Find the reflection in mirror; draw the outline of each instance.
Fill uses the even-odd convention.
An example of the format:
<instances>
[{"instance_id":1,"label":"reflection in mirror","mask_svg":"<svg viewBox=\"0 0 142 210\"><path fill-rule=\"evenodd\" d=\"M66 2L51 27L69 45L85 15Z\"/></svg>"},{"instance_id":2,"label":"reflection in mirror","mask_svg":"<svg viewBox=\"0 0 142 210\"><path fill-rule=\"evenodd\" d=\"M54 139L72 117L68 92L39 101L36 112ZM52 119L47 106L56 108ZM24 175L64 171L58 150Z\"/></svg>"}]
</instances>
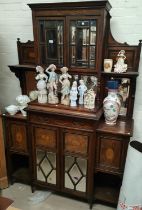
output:
<instances>
[{"instance_id":1,"label":"reflection in mirror","mask_svg":"<svg viewBox=\"0 0 142 210\"><path fill-rule=\"evenodd\" d=\"M121 78L117 80L119 81L118 95L119 99L120 99L121 105L120 111L119 115L126 116L127 112L128 102L130 87L130 79L126 78Z\"/></svg>"}]
</instances>

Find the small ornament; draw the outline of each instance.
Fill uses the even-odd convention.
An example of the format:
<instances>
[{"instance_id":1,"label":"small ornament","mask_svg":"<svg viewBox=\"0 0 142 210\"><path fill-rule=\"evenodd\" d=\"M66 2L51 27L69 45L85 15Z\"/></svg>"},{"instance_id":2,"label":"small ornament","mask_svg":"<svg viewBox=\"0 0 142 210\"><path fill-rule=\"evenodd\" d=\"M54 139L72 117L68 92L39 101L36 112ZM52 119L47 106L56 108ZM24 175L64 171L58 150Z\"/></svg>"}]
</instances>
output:
<instances>
[{"instance_id":1,"label":"small ornament","mask_svg":"<svg viewBox=\"0 0 142 210\"><path fill-rule=\"evenodd\" d=\"M87 91L84 95L84 107L88 109L94 109L95 107L95 102L96 94L93 89L91 89Z\"/></svg>"},{"instance_id":2,"label":"small ornament","mask_svg":"<svg viewBox=\"0 0 142 210\"><path fill-rule=\"evenodd\" d=\"M84 85L84 80L80 79L82 80L79 80L80 85L79 85L78 89L79 93L79 104L82 105L84 104L84 95L87 90L87 88L85 84Z\"/></svg>"},{"instance_id":3,"label":"small ornament","mask_svg":"<svg viewBox=\"0 0 142 210\"><path fill-rule=\"evenodd\" d=\"M125 52L126 51L122 50L118 53L116 60L117 60L117 62L114 66L114 72L117 73L123 73L127 71L127 64L125 64L126 56L125 57Z\"/></svg>"},{"instance_id":4,"label":"small ornament","mask_svg":"<svg viewBox=\"0 0 142 210\"><path fill-rule=\"evenodd\" d=\"M104 59L104 72L108 72L106 73L111 72L113 64L113 60L111 59Z\"/></svg>"},{"instance_id":5,"label":"small ornament","mask_svg":"<svg viewBox=\"0 0 142 210\"><path fill-rule=\"evenodd\" d=\"M121 105L118 95L117 96L118 90L118 81L113 81L111 80L107 82L108 92L108 96L104 99L103 104L104 113L105 119L106 124L112 125L116 124L117 119L119 114Z\"/></svg>"},{"instance_id":6,"label":"small ornament","mask_svg":"<svg viewBox=\"0 0 142 210\"><path fill-rule=\"evenodd\" d=\"M56 66L53 64L52 64L45 70L49 75L49 77L47 85L47 89L49 90L48 99L48 103L53 104L57 104L59 101L57 95L57 91L58 77L56 73L55 74Z\"/></svg>"},{"instance_id":7,"label":"small ornament","mask_svg":"<svg viewBox=\"0 0 142 210\"><path fill-rule=\"evenodd\" d=\"M19 109L24 117L25 116L27 115L27 114L25 110L24 110L28 105L29 101L30 103L30 98L26 95L20 95L16 97L16 102L17 100Z\"/></svg>"},{"instance_id":8,"label":"small ornament","mask_svg":"<svg viewBox=\"0 0 142 210\"><path fill-rule=\"evenodd\" d=\"M66 67L62 67L61 70L62 74L59 79L59 81L62 85L61 92L62 93L61 100L61 104L65 105L69 105L70 101L69 97L70 89L70 83L69 78L71 78L73 77L66 72L68 72L68 68Z\"/></svg>"},{"instance_id":9,"label":"small ornament","mask_svg":"<svg viewBox=\"0 0 142 210\"><path fill-rule=\"evenodd\" d=\"M71 100L70 106L77 106L77 102L76 104L77 98L77 93L78 95L77 87L77 83L78 82L74 81L70 91L70 102Z\"/></svg>"}]
</instances>

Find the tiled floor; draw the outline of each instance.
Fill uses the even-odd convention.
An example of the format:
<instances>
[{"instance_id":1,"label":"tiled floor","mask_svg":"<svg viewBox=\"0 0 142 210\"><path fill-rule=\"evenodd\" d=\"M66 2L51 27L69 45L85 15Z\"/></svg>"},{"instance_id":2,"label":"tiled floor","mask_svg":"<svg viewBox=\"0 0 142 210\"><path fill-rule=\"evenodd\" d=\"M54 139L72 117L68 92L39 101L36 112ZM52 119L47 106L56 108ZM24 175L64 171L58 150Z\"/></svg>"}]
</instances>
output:
<instances>
[{"instance_id":1,"label":"tiled floor","mask_svg":"<svg viewBox=\"0 0 142 210\"><path fill-rule=\"evenodd\" d=\"M40 202L38 202L38 198L40 197L37 197L36 202L30 201L29 198L33 198L33 194L31 193L31 189L29 186L17 183L15 183L15 184L4 190L2 190L2 196L10 198L14 200L13 206L19 208L23 210L89 210L89 206L86 202L82 202L77 200L72 199L57 195L56 195L52 193L48 196L47 195L47 190L45 193L43 192L36 192L36 195L39 193L40 196L44 194L46 196L46 199ZM109 207L98 204L94 204L92 210L114 210L114 208Z\"/></svg>"}]
</instances>

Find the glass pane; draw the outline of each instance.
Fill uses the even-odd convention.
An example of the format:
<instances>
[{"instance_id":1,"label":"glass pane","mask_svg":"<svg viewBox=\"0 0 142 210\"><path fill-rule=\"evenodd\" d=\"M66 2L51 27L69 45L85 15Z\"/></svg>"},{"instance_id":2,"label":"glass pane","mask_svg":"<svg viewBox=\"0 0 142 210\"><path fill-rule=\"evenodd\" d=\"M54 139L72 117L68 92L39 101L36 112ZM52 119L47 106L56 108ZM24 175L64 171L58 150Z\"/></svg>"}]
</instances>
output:
<instances>
[{"instance_id":1,"label":"glass pane","mask_svg":"<svg viewBox=\"0 0 142 210\"><path fill-rule=\"evenodd\" d=\"M44 21L40 21L40 42L45 42L45 38L44 27Z\"/></svg>"},{"instance_id":2,"label":"glass pane","mask_svg":"<svg viewBox=\"0 0 142 210\"><path fill-rule=\"evenodd\" d=\"M58 25L57 28L58 40L58 44L63 44L63 26L62 25Z\"/></svg>"},{"instance_id":3,"label":"glass pane","mask_svg":"<svg viewBox=\"0 0 142 210\"><path fill-rule=\"evenodd\" d=\"M47 179L47 182L51 184L56 184L56 170L53 170L49 175Z\"/></svg>"},{"instance_id":4,"label":"glass pane","mask_svg":"<svg viewBox=\"0 0 142 210\"><path fill-rule=\"evenodd\" d=\"M76 32L76 27L75 26L71 26L71 44L75 44Z\"/></svg>"},{"instance_id":5,"label":"glass pane","mask_svg":"<svg viewBox=\"0 0 142 210\"><path fill-rule=\"evenodd\" d=\"M40 28L40 35L39 39L40 45L40 59L43 65L44 64L48 64L46 65L53 63L60 66L63 65L63 47L64 49L63 42L64 39L63 34L64 29L63 26L63 21L53 20L48 21L44 20L45 21L41 20L40 22L39 20Z\"/></svg>"},{"instance_id":6,"label":"glass pane","mask_svg":"<svg viewBox=\"0 0 142 210\"><path fill-rule=\"evenodd\" d=\"M96 20L91 20L91 31L95 31L96 33Z\"/></svg>"},{"instance_id":7,"label":"glass pane","mask_svg":"<svg viewBox=\"0 0 142 210\"><path fill-rule=\"evenodd\" d=\"M86 176L87 169L86 171L87 167L87 161L84 159L82 159L78 158L77 161L78 164L81 169L81 170L84 176L85 174Z\"/></svg>"},{"instance_id":8,"label":"glass pane","mask_svg":"<svg viewBox=\"0 0 142 210\"><path fill-rule=\"evenodd\" d=\"M88 26L89 28L89 20L82 20L84 21L80 20L78 21L77 22L77 26L80 27Z\"/></svg>"},{"instance_id":9,"label":"glass pane","mask_svg":"<svg viewBox=\"0 0 142 210\"><path fill-rule=\"evenodd\" d=\"M57 58L57 36L56 29L49 29L46 31L46 35L47 49L47 57L50 58Z\"/></svg>"},{"instance_id":10,"label":"glass pane","mask_svg":"<svg viewBox=\"0 0 142 210\"><path fill-rule=\"evenodd\" d=\"M53 184L56 184L56 154L49 152L44 151L37 149L36 155L37 173L37 180Z\"/></svg>"},{"instance_id":11,"label":"glass pane","mask_svg":"<svg viewBox=\"0 0 142 210\"><path fill-rule=\"evenodd\" d=\"M77 183L76 190L83 192L86 192L86 178L84 176L78 184Z\"/></svg>"},{"instance_id":12,"label":"glass pane","mask_svg":"<svg viewBox=\"0 0 142 210\"><path fill-rule=\"evenodd\" d=\"M90 45L95 45L96 41L96 32L91 32L90 35Z\"/></svg>"},{"instance_id":13,"label":"glass pane","mask_svg":"<svg viewBox=\"0 0 142 210\"><path fill-rule=\"evenodd\" d=\"M65 159L65 184L64 182L65 188L67 188L77 190L83 192L87 191L86 190L86 184L87 168L87 160L85 159L79 158L68 156L66 156Z\"/></svg>"},{"instance_id":14,"label":"glass pane","mask_svg":"<svg viewBox=\"0 0 142 210\"><path fill-rule=\"evenodd\" d=\"M73 66L79 66L84 68L91 67L93 68L95 65L95 53L96 47L95 49L96 43L96 20L75 20L70 22L70 65Z\"/></svg>"},{"instance_id":15,"label":"glass pane","mask_svg":"<svg viewBox=\"0 0 142 210\"><path fill-rule=\"evenodd\" d=\"M40 48L40 61L43 63L41 64L46 64L46 52L45 45L41 45Z\"/></svg>"},{"instance_id":16,"label":"glass pane","mask_svg":"<svg viewBox=\"0 0 142 210\"><path fill-rule=\"evenodd\" d=\"M71 61L72 65L74 65L76 61L76 47L75 46L71 46Z\"/></svg>"},{"instance_id":17,"label":"glass pane","mask_svg":"<svg viewBox=\"0 0 142 210\"><path fill-rule=\"evenodd\" d=\"M74 189L74 186L68 174L66 172L65 175L65 188L72 189Z\"/></svg>"}]
</instances>

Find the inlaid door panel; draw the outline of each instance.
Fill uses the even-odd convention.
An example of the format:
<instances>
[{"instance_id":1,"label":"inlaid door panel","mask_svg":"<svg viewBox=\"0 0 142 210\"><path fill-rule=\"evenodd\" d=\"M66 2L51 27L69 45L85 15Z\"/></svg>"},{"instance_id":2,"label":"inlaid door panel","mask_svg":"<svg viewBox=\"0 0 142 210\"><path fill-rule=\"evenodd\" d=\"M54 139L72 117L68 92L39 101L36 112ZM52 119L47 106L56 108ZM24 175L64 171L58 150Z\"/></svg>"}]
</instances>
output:
<instances>
[{"instance_id":1,"label":"inlaid door panel","mask_svg":"<svg viewBox=\"0 0 142 210\"><path fill-rule=\"evenodd\" d=\"M99 168L108 168L115 171L119 170L121 166L121 161L122 145L122 141L115 139L114 139L107 137L100 137L99 140L98 155L97 160L97 164Z\"/></svg>"},{"instance_id":2,"label":"inlaid door panel","mask_svg":"<svg viewBox=\"0 0 142 210\"><path fill-rule=\"evenodd\" d=\"M10 149L20 151L27 153L28 152L27 143L27 139L26 126L21 124L12 123L10 129L11 127L11 132L10 145Z\"/></svg>"},{"instance_id":3,"label":"inlaid door panel","mask_svg":"<svg viewBox=\"0 0 142 210\"><path fill-rule=\"evenodd\" d=\"M62 146L63 146L62 150L63 154L62 158L64 168L63 169L63 175L64 177L62 185L63 189L64 192L70 191L70 193L79 193L83 195L87 192L88 188L87 186L89 182L89 173L90 173L88 169L89 167L89 157L90 145L92 137L92 133L91 133L84 131L83 132L79 130L78 131L69 129L65 129L64 128L62 138L63 136L63 142Z\"/></svg>"},{"instance_id":4,"label":"inlaid door panel","mask_svg":"<svg viewBox=\"0 0 142 210\"><path fill-rule=\"evenodd\" d=\"M57 134L55 129L41 128L35 128L35 142L36 146L40 146L45 147L51 149L56 149L57 144L56 146L56 144Z\"/></svg>"},{"instance_id":5,"label":"inlaid door panel","mask_svg":"<svg viewBox=\"0 0 142 210\"><path fill-rule=\"evenodd\" d=\"M79 153L83 155L84 154L85 156L88 152L88 136L86 135L84 135L76 133L67 133L69 132L65 133L64 140L64 151L66 152L75 153Z\"/></svg>"}]
</instances>

